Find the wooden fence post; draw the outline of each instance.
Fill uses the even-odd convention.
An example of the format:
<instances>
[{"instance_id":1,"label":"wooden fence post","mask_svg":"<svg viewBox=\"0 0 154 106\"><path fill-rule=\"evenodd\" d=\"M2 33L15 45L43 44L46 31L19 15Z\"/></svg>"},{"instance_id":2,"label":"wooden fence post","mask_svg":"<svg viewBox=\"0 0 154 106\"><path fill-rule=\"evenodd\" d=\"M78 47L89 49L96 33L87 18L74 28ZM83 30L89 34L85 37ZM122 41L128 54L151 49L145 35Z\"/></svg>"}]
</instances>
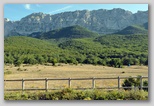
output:
<instances>
[{"instance_id":1,"label":"wooden fence post","mask_svg":"<svg viewBox=\"0 0 154 106\"><path fill-rule=\"evenodd\" d=\"M118 75L118 91L120 88L120 77Z\"/></svg>"},{"instance_id":2,"label":"wooden fence post","mask_svg":"<svg viewBox=\"0 0 154 106\"><path fill-rule=\"evenodd\" d=\"M140 90L142 90L142 76L140 76Z\"/></svg>"},{"instance_id":3,"label":"wooden fence post","mask_svg":"<svg viewBox=\"0 0 154 106\"><path fill-rule=\"evenodd\" d=\"M47 93L48 90L48 78L45 78L45 89Z\"/></svg>"},{"instance_id":4,"label":"wooden fence post","mask_svg":"<svg viewBox=\"0 0 154 106\"><path fill-rule=\"evenodd\" d=\"M92 87L94 90L95 86L95 77L93 77L92 80Z\"/></svg>"},{"instance_id":5,"label":"wooden fence post","mask_svg":"<svg viewBox=\"0 0 154 106\"><path fill-rule=\"evenodd\" d=\"M68 85L70 89L71 87L71 78L68 79Z\"/></svg>"},{"instance_id":6,"label":"wooden fence post","mask_svg":"<svg viewBox=\"0 0 154 106\"><path fill-rule=\"evenodd\" d=\"M25 86L24 79L22 79L22 94L25 88L23 87Z\"/></svg>"}]
</instances>

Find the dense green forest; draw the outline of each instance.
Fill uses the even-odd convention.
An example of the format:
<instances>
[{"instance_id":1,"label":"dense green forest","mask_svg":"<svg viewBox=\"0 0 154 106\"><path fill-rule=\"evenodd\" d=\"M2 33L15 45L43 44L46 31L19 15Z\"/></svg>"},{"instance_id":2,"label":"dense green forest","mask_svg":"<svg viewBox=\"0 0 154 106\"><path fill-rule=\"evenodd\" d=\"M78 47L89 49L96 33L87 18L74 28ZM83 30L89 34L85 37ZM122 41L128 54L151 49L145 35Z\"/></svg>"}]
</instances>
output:
<instances>
[{"instance_id":1,"label":"dense green forest","mask_svg":"<svg viewBox=\"0 0 154 106\"><path fill-rule=\"evenodd\" d=\"M36 64L53 63L54 66L56 62L57 63L65 63L80 64L78 63L84 64L105 65L115 67L121 67L124 65L135 65L139 64L148 65L148 35L103 35L105 36L90 37L86 38L58 39L39 39L30 37L22 36L13 36L5 38L4 43L4 63L15 64L17 67L21 64Z\"/></svg>"}]
</instances>

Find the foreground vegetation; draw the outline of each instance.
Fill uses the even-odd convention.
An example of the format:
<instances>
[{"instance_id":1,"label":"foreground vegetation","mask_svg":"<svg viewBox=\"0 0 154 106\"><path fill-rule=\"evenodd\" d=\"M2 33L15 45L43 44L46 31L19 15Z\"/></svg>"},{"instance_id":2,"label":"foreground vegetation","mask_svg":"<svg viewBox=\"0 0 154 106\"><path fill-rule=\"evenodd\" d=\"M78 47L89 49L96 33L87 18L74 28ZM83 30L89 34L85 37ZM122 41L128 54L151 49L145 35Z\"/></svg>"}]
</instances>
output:
<instances>
[{"instance_id":1,"label":"foreground vegetation","mask_svg":"<svg viewBox=\"0 0 154 106\"><path fill-rule=\"evenodd\" d=\"M4 99L7 100L148 100L148 92L140 90L133 90L129 91L119 90L120 91L116 90L109 91L101 90L88 90L80 91L74 90L68 88L61 90L57 91L45 92L47 93L43 92L35 93L26 92L23 94L19 92L18 93L12 92L14 93L5 93Z\"/></svg>"}]
</instances>

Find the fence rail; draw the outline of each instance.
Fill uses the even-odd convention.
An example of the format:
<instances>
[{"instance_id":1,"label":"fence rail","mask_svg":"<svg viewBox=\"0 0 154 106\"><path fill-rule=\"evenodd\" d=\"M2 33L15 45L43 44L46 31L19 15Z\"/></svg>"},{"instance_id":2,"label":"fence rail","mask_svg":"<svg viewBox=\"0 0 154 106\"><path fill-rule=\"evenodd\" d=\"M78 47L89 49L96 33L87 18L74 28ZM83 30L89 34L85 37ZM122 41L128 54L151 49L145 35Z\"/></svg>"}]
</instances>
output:
<instances>
[{"instance_id":1,"label":"fence rail","mask_svg":"<svg viewBox=\"0 0 154 106\"><path fill-rule=\"evenodd\" d=\"M73 89L120 89L129 88L133 88L131 87L122 87L120 83L121 79L125 79L130 78L130 77L122 77L118 76L119 77L105 78L94 78L96 77L90 78L43 78L27 79L15 79L11 80L13 79L9 80L5 79L4 82L18 82L16 81L22 82L21 86L23 87L20 89L3 89L6 91L19 91L34 90L46 90L44 91L53 90L57 90L59 89L48 88L48 82L51 81L55 80L60 81L58 80L64 81L64 80L68 81L68 87L71 88L73 87L71 87L71 85L73 80L91 80L91 87L89 88L73 88ZM117 87L96 87L95 85L95 81L98 80L103 80L107 79L105 80L112 79L117 79ZM25 88L26 85L25 84L26 81L44 81L44 88ZM143 79L148 79L148 77L146 76L140 76L140 86L138 88L142 89L144 88L148 88L148 86L143 86ZM135 77L131 77L131 78L138 78L136 75Z\"/></svg>"}]
</instances>

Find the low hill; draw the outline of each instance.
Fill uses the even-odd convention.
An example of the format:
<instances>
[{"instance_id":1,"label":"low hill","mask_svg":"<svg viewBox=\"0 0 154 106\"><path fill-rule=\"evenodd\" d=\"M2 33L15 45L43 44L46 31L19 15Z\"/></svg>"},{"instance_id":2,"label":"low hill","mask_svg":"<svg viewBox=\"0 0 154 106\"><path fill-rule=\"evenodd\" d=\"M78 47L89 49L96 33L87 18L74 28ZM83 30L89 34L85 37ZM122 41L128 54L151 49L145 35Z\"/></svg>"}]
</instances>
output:
<instances>
[{"instance_id":1,"label":"low hill","mask_svg":"<svg viewBox=\"0 0 154 106\"><path fill-rule=\"evenodd\" d=\"M114 34L128 35L133 34L148 34L148 29L147 31L148 27L148 23L143 24L145 25L135 25L129 26L120 31Z\"/></svg>"},{"instance_id":2,"label":"low hill","mask_svg":"<svg viewBox=\"0 0 154 106\"><path fill-rule=\"evenodd\" d=\"M41 32L32 33L30 36L41 39L53 39L68 38L86 38L93 37L97 37L99 34L93 32L85 28L78 25L74 25L76 26L65 27L65 28L58 29L43 33Z\"/></svg>"}]
</instances>

